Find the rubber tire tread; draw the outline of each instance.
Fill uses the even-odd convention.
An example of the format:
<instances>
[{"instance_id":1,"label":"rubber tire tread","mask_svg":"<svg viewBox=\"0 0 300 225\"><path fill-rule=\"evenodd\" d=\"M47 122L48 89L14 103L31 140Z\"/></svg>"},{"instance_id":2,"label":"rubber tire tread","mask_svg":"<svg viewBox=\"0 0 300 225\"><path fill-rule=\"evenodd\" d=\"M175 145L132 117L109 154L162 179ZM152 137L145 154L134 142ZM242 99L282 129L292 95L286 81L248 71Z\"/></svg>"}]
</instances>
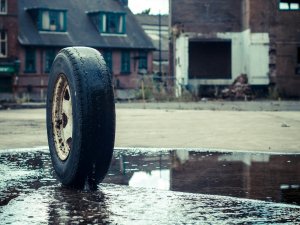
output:
<instances>
[{"instance_id":1,"label":"rubber tire tread","mask_svg":"<svg viewBox=\"0 0 300 225\"><path fill-rule=\"evenodd\" d=\"M47 131L50 153L54 169L59 179L64 185L72 187L81 188L88 182L90 186L95 186L103 180L109 168L113 152L115 136L115 109L114 98L111 75L102 56L97 50L86 47L69 47L61 50L55 58L50 72L48 85L47 98ZM64 74L67 78L69 84L72 101L73 123L72 147L68 158L64 161L60 160L56 152L53 134L52 111L53 93L56 82L60 74Z\"/></svg>"}]
</instances>

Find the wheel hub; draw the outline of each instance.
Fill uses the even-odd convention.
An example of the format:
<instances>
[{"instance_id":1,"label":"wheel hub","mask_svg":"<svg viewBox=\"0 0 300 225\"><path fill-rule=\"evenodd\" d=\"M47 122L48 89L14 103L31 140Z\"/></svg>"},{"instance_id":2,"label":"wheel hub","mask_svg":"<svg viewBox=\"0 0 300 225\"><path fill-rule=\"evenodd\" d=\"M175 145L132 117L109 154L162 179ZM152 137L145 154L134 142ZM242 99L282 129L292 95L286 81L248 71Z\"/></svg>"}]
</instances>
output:
<instances>
[{"instance_id":1,"label":"wheel hub","mask_svg":"<svg viewBox=\"0 0 300 225\"><path fill-rule=\"evenodd\" d=\"M68 81L64 74L60 74L56 82L54 90L52 113L52 121L54 136L54 140L57 154L59 158L63 161L67 159L71 150L72 146L73 121L72 104L72 99L70 93L70 89Z\"/></svg>"}]
</instances>

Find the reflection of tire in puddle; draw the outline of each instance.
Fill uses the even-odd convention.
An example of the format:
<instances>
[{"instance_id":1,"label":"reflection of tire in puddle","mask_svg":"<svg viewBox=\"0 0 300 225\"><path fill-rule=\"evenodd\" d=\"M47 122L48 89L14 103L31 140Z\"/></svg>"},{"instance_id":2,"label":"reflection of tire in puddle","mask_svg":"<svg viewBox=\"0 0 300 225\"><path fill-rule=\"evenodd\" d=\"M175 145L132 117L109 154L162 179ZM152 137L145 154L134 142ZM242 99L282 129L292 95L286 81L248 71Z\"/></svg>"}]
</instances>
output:
<instances>
[{"instance_id":1,"label":"reflection of tire in puddle","mask_svg":"<svg viewBox=\"0 0 300 225\"><path fill-rule=\"evenodd\" d=\"M113 152L115 132L115 111L114 100L111 76L102 57L99 52L93 49L84 47L72 47L61 50L56 57L53 63L49 77L47 105L47 130L49 147L53 166L57 175L61 182L65 185L79 188L83 188L86 182L94 189L99 182L103 180L108 170Z\"/></svg>"},{"instance_id":2,"label":"reflection of tire in puddle","mask_svg":"<svg viewBox=\"0 0 300 225\"><path fill-rule=\"evenodd\" d=\"M84 223L95 224L107 224L109 217L109 212L106 205L107 199L104 194L100 191L92 191L94 192L86 191L80 191L72 189L68 189L63 187L54 187L54 195L51 202L49 206L49 217L48 224L80 224Z\"/></svg>"}]
</instances>

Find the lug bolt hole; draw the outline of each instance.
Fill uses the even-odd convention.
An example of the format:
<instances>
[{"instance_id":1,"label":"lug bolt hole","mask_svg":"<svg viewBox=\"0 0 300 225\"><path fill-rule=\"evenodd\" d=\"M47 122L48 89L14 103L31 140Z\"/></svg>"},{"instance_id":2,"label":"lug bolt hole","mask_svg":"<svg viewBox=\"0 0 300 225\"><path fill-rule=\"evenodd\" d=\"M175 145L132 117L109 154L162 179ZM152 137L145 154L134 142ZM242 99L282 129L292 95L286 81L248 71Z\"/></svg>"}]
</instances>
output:
<instances>
[{"instance_id":1,"label":"lug bolt hole","mask_svg":"<svg viewBox=\"0 0 300 225\"><path fill-rule=\"evenodd\" d=\"M68 101L70 100L70 95L68 89L66 89L64 95L64 99Z\"/></svg>"},{"instance_id":2,"label":"lug bolt hole","mask_svg":"<svg viewBox=\"0 0 300 225\"><path fill-rule=\"evenodd\" d=\"M65 128L68 122L68 119L66 114L64 113L63 112L62 117L63 128Z\"/></svg>"}]
</instances>

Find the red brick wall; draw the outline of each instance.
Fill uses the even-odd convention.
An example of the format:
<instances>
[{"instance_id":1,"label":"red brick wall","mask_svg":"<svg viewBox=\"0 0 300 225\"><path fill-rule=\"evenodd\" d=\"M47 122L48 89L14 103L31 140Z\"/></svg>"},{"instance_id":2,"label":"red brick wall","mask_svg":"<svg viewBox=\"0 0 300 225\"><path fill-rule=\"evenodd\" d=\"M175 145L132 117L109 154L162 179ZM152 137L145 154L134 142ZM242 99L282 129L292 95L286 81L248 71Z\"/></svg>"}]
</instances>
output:
<instances>
[{"instance_id":1,"label":"red brick wall","mask_svg":"<svg viewBox=\"0 0 300 225\"><path fill-rule=\"evenodd\" d=\"M8 57L6 58L13 60L17 58L18 56L18 39L17 41L18 35L18 23L17 10L18 12L17 0L7 0L7 14L0 14L0 29L2 30L6 30L7 32L7 37L8 41L7 45L8 53Z\"/></svg>"},{"instance_id":2,"label":"red brick wall","mask_svg":"<svg viewBox=\"0 0 300 225\"><path fill-rule=\"evenodd\" d=\"M297 48L300 47L300 31L299 27L300 21L300 15L299 11L278 11L276 16L277 20L272 34L276 39L276 81L279 92L280 95L284 97L300 97L300 75L295 73L295 70L297 66Z\"/></svg>"},{"instance_id":3,"label":"red brick wall","mask_svg":"<svg viewBox=\"0 0 300 225\"><path fill-rule=\"evenodd\" d=\"M137 70L136 66L134 69L134 62L133 57L135 56L135 52L130 52L131 63L130 70L131 73L129 74L122 74L121 71L121 51L117 51L119 50L113 52L113 74L116 81L117 83L117 79L120 87L121 88L135 88L137 85L138 84L137 79Z\"/></svg>"},{"instance_id":4,"label":"red brick wall","mask_svg":"<svg viewBox=\"0 0 300 225\"><path fill-rule=\"evenodd\" d=\"M241 0L172 0L170 5L171 15L171 25L182 24L184 32L195 32L199 33L214 32L232 32L241 30Z\"/></svg>"},{"instance_id":5,"label":"red brick wall","mask_svg":"<svg viewBox=\"0 0 300 225\"><path fill-rule=\"evenodd\" d=\"M255 0L248 0L250 8L250 18L249 20L251 32L269 32L271 25L274 25L275 17L276 19L277 4L275 4L274 0L263 1Z\"/></svg>"},{"instance_id":6,"label":"red brick wall","mask_svg":"<svg viewBox=\"0 0 300 225\"><path fill-rule=\"evenodd\" d=\"M295 72L297 65L297 48L300 47L300 42L296 43L297 42L283 42L281 43L277 43L276 48L276 75L275 80L280 96L285 97L300 97L300 74L296 74Z\"/></svg>"},{"instance_id":7,"label":"red brick wall","mask_svg":"<svg viewBox=\"0 0 300 225\"><path fill-rule=\"evenodd\" d=\"M36 72L34 73L29 73L25 71L25 55L26 47L22 47L20 50L19 55L21 63L20 66L20 75L29 76L35 76L46 75L44 71L44 62L45 58L44 53L45 55L45 50L42 48L35 48L36 64Z\"/></svg>"},{"instance_id":8,"label":"red brick wall","mask_svg":"<svg viewBox=\"0 0 300 225\"><path fill-rule=\"evenodd\" d=\"M115 85L117 88L117 81L119 85L119 88L126 88L132 89L137 88L139 84L138 67L138 60L134 60L134 57L138 56L140 51L136 50L130 52L131 64L130 74L122 74L121 71L121 57L122 51L120 50L116 50L112 52L113 64L113 70L112 70L114 78ZM152 63L153 56L152 52L148 52L148 73L152 73L153 68Z\"/></svg>"},{"instance_id":9,"label":"red brick wall","mask_svg":"<svg viewBox=\"0 0 300 225\"><path fill-rule=\"evenodd\" d=\"M20 94L29 92L36 96L33 98L42 99L40 98L45 98L47 83L48 83L48 75L44 73L44 50L40 48L36 48L36 73L29 73L25 72L25 49L26 48L22 47L20 48L19 57L21 62L20 67L19 77L18 84L18 93Z\"/></svg>"},{"instance_id":10,"label":"red brick wall","mask_svg":"<svg viewBox=\"0 0 300 225\"><path fill-rule=\"evenodd\" d=\"M290 158L289 156L276 156L274 155L270 157L269 162L253 162L250 171L250 186L251 188L249 192L249 197L252 198L263 199L267 196L271 196L273 200L278 201L282 201L284 196L282 196L282 191L280 188L281 185L289 185L298 184L300 179L299 175L295 176L296 172L300 170L300 162L295 159L289 162ZM267 186L275 188L268 188L264 190L265 192L261 191L262 187L269 187ZM270 174L270 176L266 176L266 174ZM289 161L288 166L286 165Z\"/></svg>"},{"instance_id":11,"label":"red brick wall","mask_svg":"<svg viewBox=\"0 0 300 225\"><path fill-rule=\"evenodd\" d=\"M275 71L273 80L276 84L280 96L285 97L300 97L300 75L295 74L295 70L297 66L297 48L300 47L300 31L299 27L300 21L300 15L299 11L287 11L279 10L279 1L275 0L268 1L252 0L250 2L250 22L251 32L268 32L270 39L270 50L272 50L275 64Z\"/></svg>"},{"instance_id":12,"label":"red brick wall","mask_svg":"<svg viewBox=\"0 0 300 225\"><path fill-rule=\"evenodd\" d=\"M22 93L27 91L29 86L33 87L32 88L32 93L40 93L41 89L46 89L48 81L48 74L44 73L45 54L46 48L36 48L36 73L26 73L25 68L25 51L26 47L20 48L19 57L21 62L20 66L19 85L18 91ZM131 59L131 74L121 74L121 50L116 50L112 52L113 62L113 76L116 83L117 78L120 83L121 88L131 89L132 88L137 88L139 84L138 67L138 61L135 62L133 58L134 56L138 56L139 51L131 51L130 55ZM148 73L152 73L152 52L148 52ZM60 49L56 49L57 53Z\"/></svg>"}]
</instances>

